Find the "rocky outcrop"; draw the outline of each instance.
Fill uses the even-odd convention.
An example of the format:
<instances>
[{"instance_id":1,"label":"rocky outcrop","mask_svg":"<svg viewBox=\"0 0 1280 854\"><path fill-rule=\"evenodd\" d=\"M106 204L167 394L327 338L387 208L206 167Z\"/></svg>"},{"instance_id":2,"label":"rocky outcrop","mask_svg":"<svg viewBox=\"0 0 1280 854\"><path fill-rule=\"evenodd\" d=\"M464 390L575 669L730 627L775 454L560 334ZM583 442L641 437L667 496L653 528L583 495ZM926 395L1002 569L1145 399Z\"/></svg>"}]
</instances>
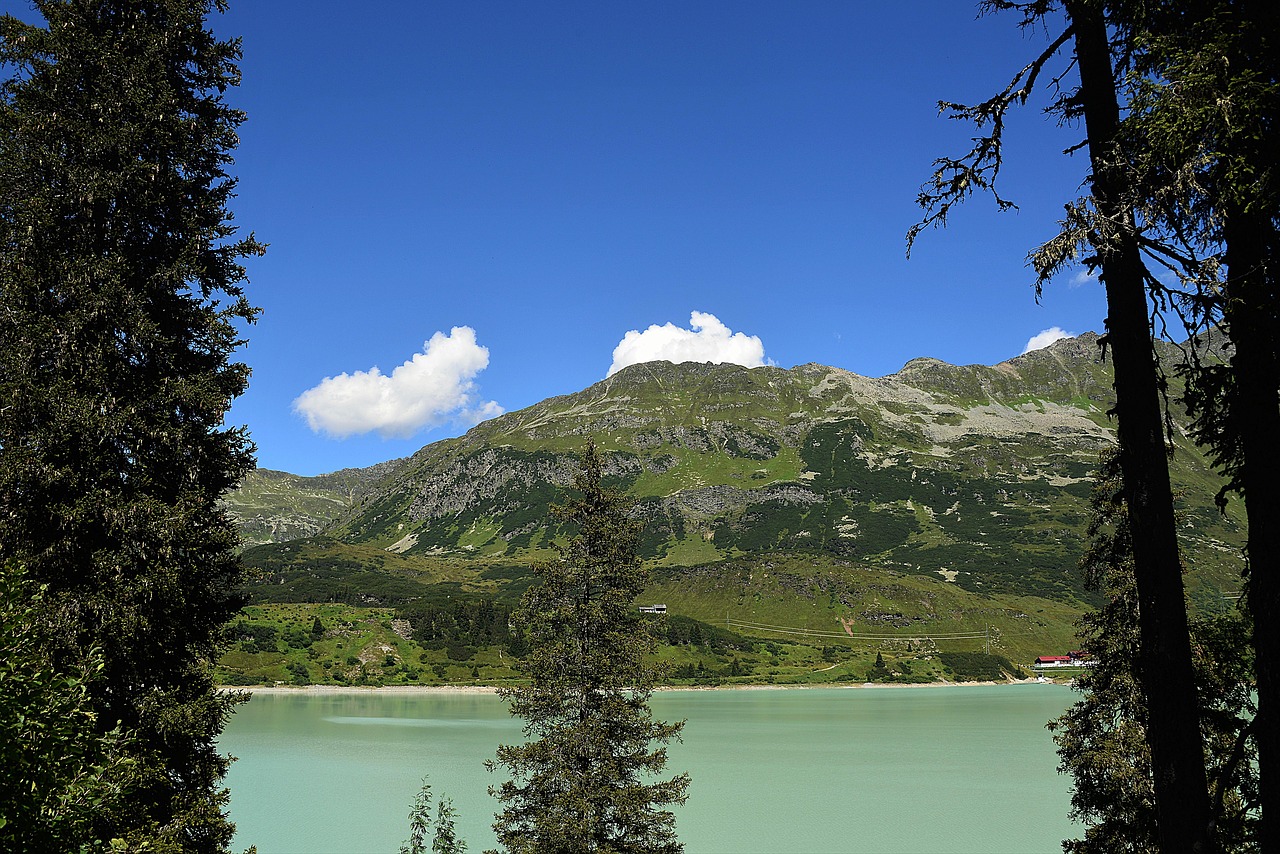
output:
<instances>
[{"instance_id":1,"label":"rocky outcrop","mask_svg":"<svg viewBox=\"0 0 1280 854\"><path fill-rule=\"evenodd\" d=\"M544 485L563 486L571 482L575 469L571 456L541 457L514 456L504 449L489 448L456 461L426 478L415 478L413 498L407 510L408 519L416 523L457 515L481 505L491 508L493 516L512 511L516 495Z\"/></svg>"},{"instance_id":2,"label":"rocky outcrop","mask_svg":"<svg viewBox=\"0 0 1280 854\"><path fill-rule=\"evenodd\" d=\"M956 584L978 588L994 575L1038 579L1029 587L1058 585L1074 568L1088 513L1088 480L1101 450L1115 441L1106 413L1111 401L1111 375L1091 333L993 366L955 366L930 358L914 359L895 374L875 379L814 363L793 368L655 363L632 366L578 393L556 397L478 425L463 436L429 445L409 458L370 469L341 471L304 484L322 504L295 515L278 509L244 520L245 528L271 538L319 530L349 542L418 552L502 555L513 558L558 534L548 511L574 477L578 452L592 440L605 456L607 476L637 500L648 557L701 561L770 550L818 550L876 565L932 573L943 567ZM1196 514L1198 555L1225 555L1240 538L1231 521L1208 511ZM1183 479L1203 479L1205 463L1187 443L1187 453L1175 456L1175 466L1198 467Z\"/></svg>"}]
</instances>

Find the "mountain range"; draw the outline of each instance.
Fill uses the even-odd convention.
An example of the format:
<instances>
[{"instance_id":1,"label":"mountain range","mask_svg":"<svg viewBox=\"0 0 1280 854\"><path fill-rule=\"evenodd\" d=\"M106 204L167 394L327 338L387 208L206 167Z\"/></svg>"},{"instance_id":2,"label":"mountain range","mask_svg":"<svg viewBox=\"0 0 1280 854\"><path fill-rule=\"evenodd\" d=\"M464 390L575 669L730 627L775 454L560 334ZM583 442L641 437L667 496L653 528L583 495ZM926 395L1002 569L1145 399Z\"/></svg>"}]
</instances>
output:
<instances>
[{"instance_id":1,"label":"mountain range","mask_svg":"<svg viewBox=\"0 0 1280 854\"><path fill-rule=\"evenodd\" d=\"M577 456L589 440L605 455L607 474L636 501L634 512L644 520L643 557L655 568L707 567L767 555L801 556L816 563L931 577L976 594L1032 595L1065 602L1086 602L1076 565L1084 546L1092 474L1114 441L1112 374L1096 335L1087 333L993 366L954 366L931 358L915 358L890 377L870 378L814 363L791 368L656 362L630 366L578 393L553 398L480 424L464 435L428 445L409 457L313 478L258 469L227 500L247 542L280 557L282 542L317 537L331 549L475 566L520 565L548 556L565 533L550 522L549 508L574 475ZM1209 607L1237 583L1243 522L1219 512L1212 501L1220 480L1186 434L1186 418L1176 405L1173 464L1191 592ZM1172 375L1182 351L1162 342L1160 352Z\"/></svg>"}]
</instances>

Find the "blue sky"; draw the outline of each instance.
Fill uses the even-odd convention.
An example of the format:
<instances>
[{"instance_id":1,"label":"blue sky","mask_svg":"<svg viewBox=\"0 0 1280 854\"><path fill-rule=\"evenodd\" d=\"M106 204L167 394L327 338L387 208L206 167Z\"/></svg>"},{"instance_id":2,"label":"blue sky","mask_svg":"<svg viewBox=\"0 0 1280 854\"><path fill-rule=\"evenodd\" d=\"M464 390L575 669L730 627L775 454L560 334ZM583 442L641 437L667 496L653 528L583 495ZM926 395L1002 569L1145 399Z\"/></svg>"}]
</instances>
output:
<instances>
[{"instance_id":1,"label":"blue sky","mask_svg":"<svg viewBox=\"0 0 1280 854\"><path fill-rule=\"evenodd\" d=\"M937 100L974 101L994 93L1045 45L1044 33L1021 33L1009 16L978 18L968 2L491 2L328 2L324 0L236 0L212 22L219 35L243 37L243 83L228 99L248 113L233 170L240 180L235 222L271 245L266 257L251 261L249 295L264 311L242 354L253 370L250 390L232 407L229 422L250 426L262 466L310 474L387 460L465 430L475 419L581 389L605 377L629 331L629 358L711 352L788 367L813 361L876 377L917 356L988 365L1016 356L1042 330L1100 331L1105 310L1100 286L1065 273L1036 304L1024 255L1053 232L1064 201L1076 196L1085 163L1060 154L1081 132L1056 127L1031 105L1010 124L1004 190L1021 211L1001 214L989 199L974 199L905 257L904 233L920 217L914 199L934 157L964 151L971 129L937 116Z\"/></svg>"}]
</instances>

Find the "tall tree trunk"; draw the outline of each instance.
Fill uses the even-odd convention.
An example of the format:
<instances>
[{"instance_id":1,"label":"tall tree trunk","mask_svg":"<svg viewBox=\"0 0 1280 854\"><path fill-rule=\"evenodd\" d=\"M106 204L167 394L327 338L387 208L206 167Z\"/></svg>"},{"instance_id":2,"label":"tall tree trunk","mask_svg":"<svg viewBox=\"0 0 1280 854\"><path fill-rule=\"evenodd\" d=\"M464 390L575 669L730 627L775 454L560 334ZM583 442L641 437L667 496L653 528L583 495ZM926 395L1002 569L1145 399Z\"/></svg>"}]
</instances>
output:
<instances>
[{"instance_id":1,"label":"tall tree trunk","mask_svg":"<svg viewBox=\"0 0 1280 854\"><path fill-rule=\"evenodd\" d=\"M1271 222L1241 211L1226 216L1228 278L1226 320L1234 350L1231 361L1236 387L1232 414L1240 442L1240 480L1249 525L1247 602L1252 614L1258 713L1257 736L1263 821L1261 851L1280 851L1280 806L1276 806L1280 759L1280 733L1274 720L1280 705L1280 674L1276 673L1280 647L1275 616L1280 613L1280 526L1280 459L1274 445L1280 433L1280 400L1277 393L1277 368L1274 307L1274 281L1267 271L1265 242Z\"/></svg>"},{"instance_id":2,"label":"tall tree trunk","mask_svg":"<svg viewBox=\"0 0 1280 854\"><path fill-rule=\"evenodd\" d=\"M1227 272L1224 318L1234 350L1231 361L1235 385L1230 417L1238 439L1237 473L1249 522L1247 600L1252 616L1258 715L1256 727L1263 823L1259 850L1280 852L1280 728L1275 721L1280 705L1280 633L1274 618L1280 613L1280 477L1280 458L1274 447L1280 433L1280 359L1277 355L1277 288L1275 264L1278 240L1276 228L1277 180L1271 176L1280 144L1280 130L1272 101L1249 92L1243 115L1225 146L1229 163L1251 165L1259 178L1229 192L1223 206ZM1275 82L1279 67L1274 51L1280 32L1276 11L1267 3L1241 1L1235 5L1238 37L1228 64L1241 75L1252 73Z\"/></svg>"},{"instance_id":3,"label":"tall tree trunk","mask_svg":"<svg viewBox=\"0 0 1280 854\"><path fill-rule=\"evenodd\" d=\"M1161 851L1165 853L1215 851L1184 596L1161 407L1159 379L1152 341L1143 265L1131 230L1116 225L1132 223L1123 167L1112 154L1120 115L1106 27L1099 2L1069 0L1064 4L1073 24L1092 173L1093 195L1099 217L1108 225L1095 242L1108 302L1107 335L1114 366L1120 460L1132 528L1134 567L1139 603L1140 675L1148 706L1147 736L1150 743Z\"/></svg>"}]
</instances>

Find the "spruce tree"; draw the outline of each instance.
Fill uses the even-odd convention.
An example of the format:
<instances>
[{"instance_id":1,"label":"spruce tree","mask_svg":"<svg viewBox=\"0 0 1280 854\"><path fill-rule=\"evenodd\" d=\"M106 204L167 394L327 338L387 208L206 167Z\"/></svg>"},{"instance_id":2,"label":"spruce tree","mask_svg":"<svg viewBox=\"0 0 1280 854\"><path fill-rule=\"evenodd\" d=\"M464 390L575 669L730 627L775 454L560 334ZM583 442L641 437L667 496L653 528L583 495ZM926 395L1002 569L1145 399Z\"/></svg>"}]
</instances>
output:
<instances>
[{"instance_id":1,"label":"spruce tree","mask_svg":"<svg viewBox=\"0 0 1280 854\"><path fill-rule=\"evenodd\" d=\"M77 851L94 841L93 819L99 809L120 809L131 770L118 751L119 734L96 733L86 687L96 678L100 661L78 671L59 671L49 660L50 639L41 615L45 605L43 592L26 581L19 567L0 563L0 851Z\"/></svg>"},{"instance_id":2,"label":"spruce tree","mask_svg":"<svg viewBox=\"0 0 1280 854\"><path fill-rule=\"evenodd\" d=\"M1150 255L1178 275L1179 285L1166 298L1181 308L1187 333L1200 342L1215 339L1226 347L1188 348L1197 361L1185 371L1188 407L1195 418L1193 434L1230 481L1217 497L1225 507L1230 492L1241 498L1248 522L1244 603L1252 614L1259 724L1257 730L1263 809L1274 817L1264 825L1263 849L1280 850L1280 845L1280 738L1280 666L1280 629L1268 616L1280 610L1280 531L1273 522L1280 513L1280 458L1273 446L1280 429L1280 281L1275 257L1280 249L1280 171L1275 167L1280 143L1280 14L1274 4L1252 0L1187 0L1176 4L1110 0L1112 24L1132 33L1137 45L1125 123L1127 167L1134 175Z\"/></svg>"},{"instance_id":3,"label":"spruce tree","mask_svg":"<svg viewBox=\"0 0 1280 854\"><path fill-rule=\"evenodd\" d=\"M1081 618L1079 639L1095 664L1075 679L1080 697L1062 716L1050 722L1060 759L1059 771L1072 777L1071 817L1084 827L1083 837L1062 843L1067 854L1102 854L1112 852L1155 854L1160 851L1151 756L1147 735L1149 701L1140 680L1139 604L1134 581L1130 529L1117 458L1114 454L1105 459L1093 492L1088 548L1081 562L1086 588L1101 593L1102 603ZM1206 748L1205 763L1211 790L1212 820L1224 851L1258 850L1258 776L1250 654L1247 622L1235 611L1192 620L1200 726Z\"/></svg>"},{"instance_id":4,"label":"spruce tree","mask_svg":"<svg viewBox=\"0 0 1280 854\"><path fill-rule=\"evenodd\" d=\"M225 623L239 608L237 533L218 501L254 464L247 433L222 424L231 400L246 388L248 369L232 360L241 324L257 315L243 294L241 258L262 251L253 238L235 239L228 205L235 185L226 172L243 115L225 104L224 93L238 82L239 43L217 40L204 22L215 0L34 0L45 26L0 17L0 56L7 76L0 83L0 559L21 562L34 582L47 587L45 616L57 643L50 653L58 669L73 669L99 651L104 669L87 687L96 727L103 733L122 727L135 773L124 809L103 808L94 817L96 837L154 851L225 851L233 829L222 812L227 796L219 784L228 764L214 743L235 700L215 692L210 669Z\"/></svg>"},{"instance_id":5,"label":"spruce tree","mask_svg":"<svg viewBox=\"0 0 1280 854\"><path fill-rule=\"evenodd\" d=\"M655 781L667 764L665 744L678 737L683 724L654 721L648 704L658 673L644 658L655 649L656 640L634 603L648 580L637 554L640 525L628 516L629 504L619 492L603 485L603 461L593 445L587 446L571 500L552 511L574 533L560 558L537 567L540 581L526 593L516 619L530 650L520 664L529 684L499 692L509 701L512 714L525 719L526 744L500 746L496 760L514 777L493 792L504 805L494 824L500 843L510 852L676 852L684 850L675 835L673 814L664 807L685 802L688 775Z\"/></svg>"}]
</instances>

